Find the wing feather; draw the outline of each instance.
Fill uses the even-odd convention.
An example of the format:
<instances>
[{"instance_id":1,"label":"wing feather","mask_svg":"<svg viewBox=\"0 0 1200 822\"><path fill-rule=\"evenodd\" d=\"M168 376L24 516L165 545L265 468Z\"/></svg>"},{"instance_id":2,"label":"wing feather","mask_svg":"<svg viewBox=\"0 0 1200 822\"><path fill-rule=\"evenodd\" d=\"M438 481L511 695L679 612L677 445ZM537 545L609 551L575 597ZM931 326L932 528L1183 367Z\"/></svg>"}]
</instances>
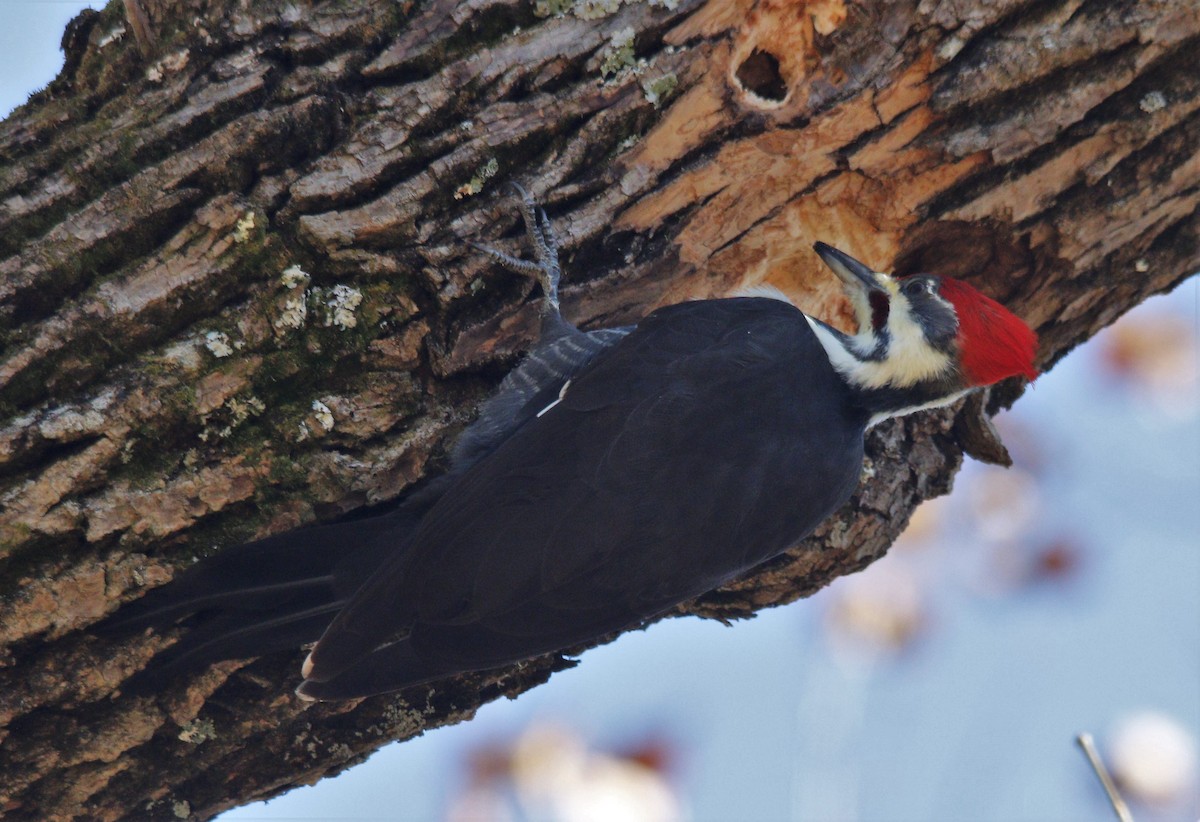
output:
<instances>
[{"instance_id":1,"label":"wing feather","mask_svg":"<svg viewBox=\"0 0 1200 822\"><path fill-rule=\"evenodd\" d=\"M311 680L326 681L399 634L410 636L414 650L436 669L471 669L555 650L637 622L716 586L800 540L851 494L860 468L863 420L839 406L846 393L801 313L775 300L744 299L689 303L657 311L575 378L559 404L531 420L457 481L422 520L408 553L380 571L338 616L314 651Z\"/></svg>"}]
</instances>

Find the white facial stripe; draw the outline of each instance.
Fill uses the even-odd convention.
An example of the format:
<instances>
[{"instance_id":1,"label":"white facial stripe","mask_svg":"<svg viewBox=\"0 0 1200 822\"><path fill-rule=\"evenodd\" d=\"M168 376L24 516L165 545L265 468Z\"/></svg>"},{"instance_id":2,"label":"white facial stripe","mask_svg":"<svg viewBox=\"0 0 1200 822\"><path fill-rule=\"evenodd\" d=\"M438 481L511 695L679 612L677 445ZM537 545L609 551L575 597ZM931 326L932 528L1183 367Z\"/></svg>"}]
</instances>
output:
<instances>
[{"instance_id":1,"label":"white facial stripe","mask_svg":"<svg viewBox=\"0 0 1200 822\"><path fill-rule=\"evenodd\" d=\"M839 338L823 325L805 314L805 318L825 350L830 361L834 368L848 380L853 382L856 369L864 363L846 349Z\"/></svg>"},{"instance_id":2,"label":"white facial stripe","mask_svg":"<svg viewBox=\"0 0 1200 822\"><path fill-rule=\"evenodd\" d=\"M887 323L889 343L885 358L878 360L862 359L875 349L877 339L868 320L850 342L855 352L848 351L841 340L821 325L809 319L810 324L826 351L834 368L853 384L864 389L905 388L935 377L953 366L952 357L928 345L922 326L912 317L911 307L894 280L885 275L877 278L889 292L892 304Z\"/></svg>"},{"instance_id":3,"label":"white facial stripe","mask_svg":"<svg viewBox=\"0 0 1200 822\"><path fill-rule=\"evenodd\" d=\"M911 305L893 281L887 283L891 295L892 305L887 324L891 342L884 360L871 364L879 367L870 375L873 382L869 387L882 387L888 384L899 387L909 386L936 376L952 366L952 361L949 355L932 347L926 338L924 329L913 316Z\"/></svg>"}]
</instances>

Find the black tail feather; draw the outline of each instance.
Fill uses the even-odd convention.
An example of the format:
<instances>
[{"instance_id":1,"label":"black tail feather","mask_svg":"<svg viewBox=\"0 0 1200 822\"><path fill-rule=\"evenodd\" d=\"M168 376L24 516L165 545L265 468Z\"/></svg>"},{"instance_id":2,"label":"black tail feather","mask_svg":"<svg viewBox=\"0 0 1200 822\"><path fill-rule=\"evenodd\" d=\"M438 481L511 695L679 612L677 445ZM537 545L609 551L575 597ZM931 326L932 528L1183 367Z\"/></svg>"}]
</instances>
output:
<instances>
[{"instance_id":1,"label":"black tail feather","mask_svg":"<svg viewBox=\"0 0 1200 822\"><path fill-rule=\"evenodd\" d=\"M156 687L182 673L225 659L250 658L315 642L348 599L390 554L403 548L424 511L407 508L380 517L310 528L275 536L226 551L202 562L122 608L92 628L97 633L110 635L152 628L162 630L182 621L187 628L177 642L159 654L122 688L137 691Z\"/></svg>"},{"instance_id":2,"label":"black tail feather","mask_svg":"<svg viewBox=\"0 0 1200 822\"><path fill-rule=\"evenodd\" d=\"M407 641L400 641L378 649L332 679L324 682L305 680L295 692L303 698L325 701L358 698L396 691L411 686L447 677L459 671L432 664L418 656Z\"/></svg>"},{"instance_id":3,"label":"black tail feather","mask_svg":"<svg viewBox=\"0 0 1200 822\"><path fill-rule=\"evenodd\" d=\"M314 527L278 535L222 552L183 572L172 581L131 602L94 627L104 633L166 625L188 615L209 610L267 612L294 602L304 602L336 592L346 595L353 593L410 529L401 517L395 514L352 522Z\"/></svg>"},{"instance_id":4,"label":"black tail feather","mask_svg":"<svg viewBox=\"0 0 1200 822\"><path fill-rule=\"evenodd\" d=\"M176 643L158 654L147 667L133 676L122 685L122 690L131 693L144 693L156 690L180 675L226 659L250 658L287 650L295 651L319 638L332 617L344 604L345 600L339 600L322 607L288 613L274 618L248 621L246 615L240 612L224 614L184 633ZM296 653L296 669L298 673L301 655Z\"/></svg>"}]
</instances>

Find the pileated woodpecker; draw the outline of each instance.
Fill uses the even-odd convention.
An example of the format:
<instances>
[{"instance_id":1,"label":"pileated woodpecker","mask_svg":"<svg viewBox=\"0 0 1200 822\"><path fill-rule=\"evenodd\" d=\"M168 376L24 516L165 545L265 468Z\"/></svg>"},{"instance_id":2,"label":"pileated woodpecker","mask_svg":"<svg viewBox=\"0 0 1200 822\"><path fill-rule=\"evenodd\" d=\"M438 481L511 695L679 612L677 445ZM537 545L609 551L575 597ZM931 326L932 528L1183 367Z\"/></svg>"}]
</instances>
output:
<instances>
[{"instance_id":1,"label":"pileated woodpecker","mask_svg":"<svg viewBox=\"0 0 1200 822\"><path fill-rule=\"evenodd\" d=\"M858 333L848 336L781 299L753 297L695 301L658 309L633 327L581 332L559 316L557 243L545 214L518 188L525 226L538 258L533 263L478 246L507 268L538 276L545 294L542 339L459 439L447 475L390 515L287 533L222 553L123 609L107 621L107 628L163 626L193 614L193 626L142 674L144 684L217 659L253 656L317 641L304 664L298 694L309 699L343 699L393 691L462 672L489 669L566 648L632 626L731 580L798 543L849 498L860 477L865 429L884 418L949 403L965 393L1013 375L1035 378L1036 335L1016 316L963 282L934 274L892 278L821 242L814 249L840 279L857 315Z\"/></svg>"}]
</instances>

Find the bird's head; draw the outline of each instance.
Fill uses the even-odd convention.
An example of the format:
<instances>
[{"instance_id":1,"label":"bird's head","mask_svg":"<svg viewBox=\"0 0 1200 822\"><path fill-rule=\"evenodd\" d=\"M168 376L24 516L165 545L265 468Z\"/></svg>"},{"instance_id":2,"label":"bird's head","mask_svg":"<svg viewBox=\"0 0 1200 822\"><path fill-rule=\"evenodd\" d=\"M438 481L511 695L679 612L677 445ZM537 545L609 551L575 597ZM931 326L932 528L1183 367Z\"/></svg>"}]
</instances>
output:
<instances>
[{"instance_id":1,"label":"bird's head","mask_svg":"<svg viewBox=\"0 0 1200 822\"><path fill-rule=\"evenodd\" d=\"M950 398L972 388L989 385L1011 376L1023 375L1032 381L1038 373L1034 366L1038 337L1022 320L995 301L958 279L922 273L899 278L879 273L849 255L824 243L815 243L815 252L839 276L856 315L859 330L852 336L841 335L824 325L814 326L834 365L852 385L864 390L905 391L922 387Z\"/></svg>"}]
</instances>

